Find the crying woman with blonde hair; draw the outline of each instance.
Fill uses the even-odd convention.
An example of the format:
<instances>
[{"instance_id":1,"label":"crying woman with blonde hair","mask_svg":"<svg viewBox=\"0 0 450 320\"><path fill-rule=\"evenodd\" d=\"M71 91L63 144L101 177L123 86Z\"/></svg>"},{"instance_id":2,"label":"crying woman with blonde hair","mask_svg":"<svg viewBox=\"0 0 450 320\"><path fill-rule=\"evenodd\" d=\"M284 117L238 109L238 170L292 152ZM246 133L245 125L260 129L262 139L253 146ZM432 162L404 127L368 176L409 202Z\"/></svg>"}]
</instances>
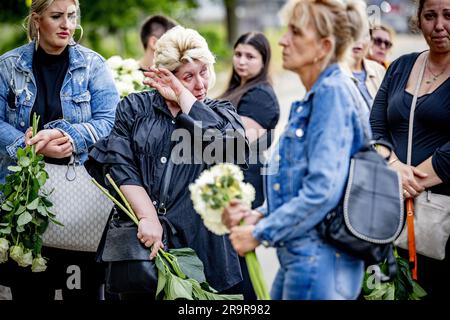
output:
<instances>
[{"instance_id":1,"label":"crying woman with blonde hair","mask_svg":"<svg viewBox=\"0 0 450 320\"><path fill-rule=\"evenodd\" d=\"M146 73L145 83L156 90L129 95L119 103L114 127L110 136L96 145L91 152L87 166L90 173L100 182L108 172L118 184L138 216L139 222L137 236L140 242L151 249L150 257L154 258L163 244L163 225L170 224L171 228L165 228L170 234L168 247L173 248L188 247L194 249L203 263L207 282L219 292L239 293L242 275L237 254L233 249L227 236L216 236L206 229L201 218L194 210L187 187L211 164L226 161L246 166L245 160L248 152L243 125L234 108L230 103L207 98L208 88L213 84L215 76L213 66L215 60L205 40L197 31L178 26L167 32L157 41L153 67ZM214 131L215 141L222 140L224 148L207 158L203 156L212 144L211 140L205 141L201 138L209 131ZM143 298L154 299L155 292L131 297L128 293L119 293L123 299ZM162 187L169 169L171 173L167 189ZM163 223L158 217L158 212L165 212ZM161 190L168 190L167 195L161 194ZM227 149L231 142L233 148Z\"/></svg>"}]
</instances>

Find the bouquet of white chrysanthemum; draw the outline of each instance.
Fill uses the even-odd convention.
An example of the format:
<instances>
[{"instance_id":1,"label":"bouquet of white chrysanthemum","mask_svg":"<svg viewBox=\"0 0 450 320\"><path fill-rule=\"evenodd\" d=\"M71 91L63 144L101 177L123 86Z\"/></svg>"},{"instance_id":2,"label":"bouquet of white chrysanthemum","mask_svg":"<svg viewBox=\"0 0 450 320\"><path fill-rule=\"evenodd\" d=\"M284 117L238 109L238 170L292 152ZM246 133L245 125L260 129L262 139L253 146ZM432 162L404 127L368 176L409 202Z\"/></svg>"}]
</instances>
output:
<instances>
[{"instance_id":1,"label":"bouquet of white chrysanthemum","mask_svg":"<svg viewBox=\"0 0 450 320\"><path fill-rule=\"evenodd\" d=\"M222 235L229 232L226 226L222 224L221 218L223 210L233 199L238 199L250 206L255 197L255 190L251 184L242 182L244 178L242 172L238 166L226 163L228 164L219 164L208 170L203 171L197 180L189 186L194 207L196 211L202 218L206 227L212 232L218 235Z\"/></svg>"},{"instance_id":2,"label":"bouquet of white chrysanthemum","mask_svg":"<svg viewBox=\"0 0 450 320\"><path fill-rule=\"evenodd\" d=\"M113 75L117 90L118 90L121 97L127 96L130 93L142 91L144 87L143 83L144 77L143 73L139 69L139 65L137 61L133 59L123 59L119 56L116 55L109 58L106 62L111 71Z\"/></svg>"},{"instance_id":3,"label":"bouquet of white chrysanthemum","mask_svg":"<svg viewBox=\"0 0 450 320\"><path fill-rule=\"evenodd\" d=\"M229 205L231 201L237 199L250 207L255 197L255 190L251 184L243 182L244 178L243 174L239 167L235 165L226 163L213 166L208 170L203 171L197 180L189 186L192 201L195 210L202 218L207 229L218 235L229 233L228 229L222 222L222 211ZM260 300L269 300L270 298L262 274L261 268L254 251L246 253L245 257L251 281L257 296Z\"/></svg>"}]
</instances>

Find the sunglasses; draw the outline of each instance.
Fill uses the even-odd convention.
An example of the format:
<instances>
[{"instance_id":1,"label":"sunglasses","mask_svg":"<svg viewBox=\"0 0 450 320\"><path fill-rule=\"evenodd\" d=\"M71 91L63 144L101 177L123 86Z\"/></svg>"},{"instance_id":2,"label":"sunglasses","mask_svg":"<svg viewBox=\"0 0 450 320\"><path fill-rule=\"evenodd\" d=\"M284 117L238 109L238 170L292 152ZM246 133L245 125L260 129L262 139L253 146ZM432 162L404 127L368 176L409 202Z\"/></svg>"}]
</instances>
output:
<instances>
[{"instance_id":1,"label":"sunglasses","mask_svg":"<svg viewBox=\"0 0 450 320\"><path fill-rule=\"evenodd\" d=\"M391 48L393 44L388 40L386 40L376 37L372 39L373 43L377 46L381 47L382 44L384 44L387 50Z\"/></svg>"}]
</instances>

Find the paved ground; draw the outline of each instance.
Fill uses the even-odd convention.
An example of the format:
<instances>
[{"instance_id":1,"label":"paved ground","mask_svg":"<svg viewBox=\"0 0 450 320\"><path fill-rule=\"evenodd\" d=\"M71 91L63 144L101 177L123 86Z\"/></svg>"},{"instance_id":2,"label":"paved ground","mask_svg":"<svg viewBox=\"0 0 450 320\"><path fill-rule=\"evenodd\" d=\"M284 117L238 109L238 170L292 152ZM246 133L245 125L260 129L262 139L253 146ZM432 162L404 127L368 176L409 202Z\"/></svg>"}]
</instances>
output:
<instances>
[{"instance_id":1,"label":"paved ground","mask_svg":"<svg viewBox=\"0 0 450 320\"><path fill-rule=\"evenodd\" d=\"M280 121L276 129L277 138L286 124L290 106L292 101L302 98L305 92L304 88L301 83L297 75L291 72L283 71L273 77L274 87L276 93L279 99L281 110ZM394 41L394 45L391 57L392 60L403 54L411 52L425 50L426 44L421 36L398 36ZM270 288L279 265L276 256L275 250L270 248L267 249L262 247L257 249L257 254L261 264L268 287ZM0 300L5 299L10 299L9 289L0 286ZM226 81L227 75L218 75L218 81ZM57 293L57 298L60 296Z\"/></svg>"}]
</instances>

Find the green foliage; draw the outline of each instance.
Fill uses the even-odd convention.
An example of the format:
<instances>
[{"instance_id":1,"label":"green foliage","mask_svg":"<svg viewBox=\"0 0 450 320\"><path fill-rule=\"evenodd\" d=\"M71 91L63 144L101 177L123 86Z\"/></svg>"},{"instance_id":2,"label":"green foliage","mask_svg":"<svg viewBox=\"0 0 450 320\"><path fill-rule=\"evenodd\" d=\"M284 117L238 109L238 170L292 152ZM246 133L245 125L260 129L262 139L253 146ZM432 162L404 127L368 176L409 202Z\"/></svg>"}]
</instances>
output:
<instances>
[{"instance_id":1,"label":"green foliage","mask_svg":"<svg viewBox=\"0 0 450 320\"><path fill-rule=\"evenodd\" d=\"M374 276L366 272L363 284L363 288L364 298L367 300L419 300L427 294L423 288L416 282L412 278L408 261L399 256L395 250L394 254L395 254L398 270L396 277L392 281L388 282L379 283L374 286L374 288L369 288L368 284L371 283L369 278ZM382 272L387 273L388 266L385 261L380 267Z\"/></svg>"},{"instance_id":2,"label":"green foliage","mask_svg":"<svg viewBox=\"0 0 450 320\"><path fill-rule=\"evenodd\" d=\"M161 250L156 258L156 266L158 270L158 286L156 295L157 299L170 300L180 299L193 300L243 300L242 295L222 295L217 293L206 281L204 273L203 264L196 254L195 251L189 248L182 248L180 249L172 249L167 252Z\"/></svg>"},{"instance_id":3,"label":"green foliage","mask_svg":"<svg viewBox=\"0 0 450 320\"><path fill-rule=\"evenodd\" d=\"M25 149L19 148L17 152L17 165L7 167L11 173L6 177L6 184L0 184L0 191L3 195L2 204L0 210L0 233L4 239L15 246L19 246L25 252L32 251L34 257L40 257L42 244L41 236L45 231L50 221L56 222L55 215L51 210L52 204L48 197L49 195L41 189L49 177L45 169L44 156L35 154L35 146L27 146ZM35 135L37 130L37 121L39 121L34 114L33 123L33 135Z\"/></svg>"},{"instance_id":4,"label":"green foliage","mask_svg":"<svg viewBox=\"0 0 450 320\"><path fill-rule=\"evenodd\" d=\"M5 22L11 22L15 23L20 20L24 19L28 13L28 8L26 4L26 0L0 0L0 21Z\"/></svg>"}]
</instances>

